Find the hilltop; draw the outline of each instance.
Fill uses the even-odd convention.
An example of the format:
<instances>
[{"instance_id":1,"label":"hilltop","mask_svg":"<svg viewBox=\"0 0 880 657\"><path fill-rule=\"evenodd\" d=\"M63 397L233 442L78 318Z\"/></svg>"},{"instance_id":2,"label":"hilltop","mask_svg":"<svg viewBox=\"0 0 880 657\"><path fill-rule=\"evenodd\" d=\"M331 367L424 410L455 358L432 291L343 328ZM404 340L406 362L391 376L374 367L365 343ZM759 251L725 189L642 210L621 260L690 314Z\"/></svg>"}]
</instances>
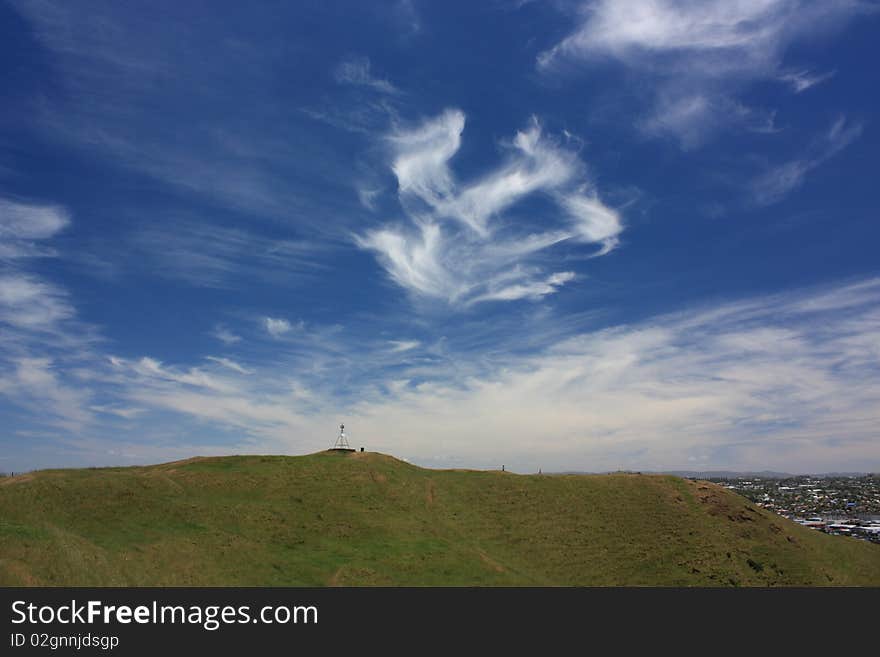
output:
<instances>
[{"instance_id":1,"label":"hilltop","mask_svg":"<svg viewBox=\"0 0 880 657\"><path fill-rule=\"evenodd\" d=\"M0 585L162 586L177 585L319 586L324 585L880 585L880 546L815 532L754 506L744 498L711 483L690 481L667 475L521 475L489 471L427 470L381 454L324 452L306 456L241 456L195 459L146 467L42 471L0 480Z\"/></svg>"}]
</instances>

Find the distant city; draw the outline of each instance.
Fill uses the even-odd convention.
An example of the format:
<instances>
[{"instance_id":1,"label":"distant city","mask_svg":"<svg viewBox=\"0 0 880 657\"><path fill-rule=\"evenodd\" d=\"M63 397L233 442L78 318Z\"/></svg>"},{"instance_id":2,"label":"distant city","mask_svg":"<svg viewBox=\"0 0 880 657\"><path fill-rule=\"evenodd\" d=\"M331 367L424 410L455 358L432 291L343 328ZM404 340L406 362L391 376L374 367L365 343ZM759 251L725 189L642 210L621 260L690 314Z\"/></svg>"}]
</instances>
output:
<instances>
[{"instance_id":1,"label":"distant city","mask_svg":"<svg viewBox=\"0 0 880 657\"><path fill-rule=\"evenodd\" d=\"M852 536L880 544L880 474L866 475L834 475L770 476L750 475L701 477L741 494L757 505L811 528L831 534Z\"/></svg>"}]
</instances>

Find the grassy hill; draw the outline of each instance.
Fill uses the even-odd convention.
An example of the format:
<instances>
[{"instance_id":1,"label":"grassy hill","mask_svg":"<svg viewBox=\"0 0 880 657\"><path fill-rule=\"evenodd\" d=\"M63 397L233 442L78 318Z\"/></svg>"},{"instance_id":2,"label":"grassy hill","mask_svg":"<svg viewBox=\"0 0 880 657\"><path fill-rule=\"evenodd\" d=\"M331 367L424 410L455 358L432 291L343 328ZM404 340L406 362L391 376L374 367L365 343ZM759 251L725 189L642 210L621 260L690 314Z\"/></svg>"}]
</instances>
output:
<instances>
[{"instance_id":1,"label":"grassy hill","mask_svg":"<svg viewBox=\"0 0 880 657\"><path fill-rule=\"evenodd\" d=\"M321 453L302 457L248 456L196 459L147 467L43 471L0 480L0 585L294 585L880 585L880 546L811 531L756 507L743 498L715 485L656 475L521 476L510 473L422 469L384 455Z\"/></svg>"}]
</instances>

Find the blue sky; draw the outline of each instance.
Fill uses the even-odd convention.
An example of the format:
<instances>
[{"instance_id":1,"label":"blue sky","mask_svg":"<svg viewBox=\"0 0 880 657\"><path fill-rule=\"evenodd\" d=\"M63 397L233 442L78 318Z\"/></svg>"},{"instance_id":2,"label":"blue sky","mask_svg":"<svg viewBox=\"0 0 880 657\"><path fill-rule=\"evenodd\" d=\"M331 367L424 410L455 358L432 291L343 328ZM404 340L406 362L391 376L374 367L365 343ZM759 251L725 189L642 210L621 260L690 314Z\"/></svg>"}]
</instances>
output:
<instances>
[{"instance_id":1,"label":"blue sky","mask_svg":"<svg viewBox=\"0 0 880 657\"><path fill-rule=\"evenodd\" d=\"M769 469L799 472L880 470L880 268L877 257L878 5L847 0L639 1L217 3L41 2L0 2L0 470L159 462L200 454L312 452L328 447L343 420L354 443L434 467L500 467L516 470Z\"/></svg>"}]
</instances>

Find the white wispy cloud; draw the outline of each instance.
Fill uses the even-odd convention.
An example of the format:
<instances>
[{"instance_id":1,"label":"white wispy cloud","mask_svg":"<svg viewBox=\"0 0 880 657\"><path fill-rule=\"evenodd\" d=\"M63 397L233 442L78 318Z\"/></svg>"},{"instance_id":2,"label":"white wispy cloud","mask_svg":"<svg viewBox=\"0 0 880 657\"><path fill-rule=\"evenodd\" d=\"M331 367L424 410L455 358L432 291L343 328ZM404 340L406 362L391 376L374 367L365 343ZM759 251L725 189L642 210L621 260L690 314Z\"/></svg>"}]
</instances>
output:
<instances>
[{"instance_id":1,"label":"white wispy cloud","mask_svg":"<svg viewBox=\"0 0 880 657\"><path fill-rule=\"evenodd\" d=\"M355 239L362 248L374 250L393 281L417 295L445 299L448 303L469 305L480 301L537 298L552 292L573 278L569 272L547 273L535 263L542 251L562 242L599 244L597 255L607 253L616 246L622 224L618 213L602 203L594 187L586 180L585 167L575 152L545 134L537 118L505 144L506 161L485 175L463 182L455 177L449 163L460 148L466 118L460 110L449 109L411 129L399 129L387 137L392 153L391 167L397 179L399 199L409 221L408 225L390 225L368 231ZM537 230L508 216L515 205L539 192L555 206L543 217L544 228Z\"/></svg>"},{"instance_id":2,"label":"white wispy cloud","mask_svg":"<svg viewBox=\"0 0 880 657\"><path fill-rule=\"evenodd\" d=\"M141 408L131 407L93 405L89 407L89 409L96 412L120 417L124 419L131 420L136 418L144 413L145 409Z\"/></svg>"},{"instance_id":3,"label":"white wispy cloud","mask_svg":"<svg viewBox=\"0 0 880 657\"><path fill-rule=\"evenodd\" d=\"M71 224L70 214L63 206L41 203L25 203L0 198L0 261L6 259L0 272L0 395L27 411L38 423L66 433L80 432L92 423L93 415L89 408L92 400L92 391L87 381L76 381L73 371L92 357L92 348L100 340L94 328L80 321L68 291L63 287L30 270L28 258L56 255L53 249L35 242L47 242Z\"/></svg>"},{"instance_id":4,"label":"white wispy cloud","mask_svg":"<svg viewBox=\"0 0 880 657\"><path fill-rule=\"evenodd\" d=\"M812 143L800 157L768 169L753 180L751 187L754 200L758 205L768 205L779 201L795 189L802 185L808 173L838 153L855 140L862 134L863 127L862 123L849 121L844 117L838 117L826 133Z\"/></svg>"},{"instance_id":5,"label":"white wispy cloud","mask_svg":"<svg viewBox=\"0 0 880 657\"><path fill-rule=\"evenodd\" d=\"M392 352L398 353L414 349L420 346L420 341L416 340L395 340L389 342Z\"/></svg>"},{"instance_id":6,"label":"white wispy cloud","mask_svg":"<svg viewBox=\"0 0 880 657\"><path fill-rule=\"evenodd\" d=\"M125 245L114 245L114 257L147 263L152 273L185 281L194 286L220 288L234 286L246 278L264 280L287 285L299 283L309 279L326 266L317 256L329 249L328 245L306 240L277 239L250 230L210 224L185 218L177 218L170 227L150 225L133 232Z\"/></svg>"},{"instance_id":7,"label":"white wispy cloud","mask_svg":"<svg viewBox=\"0 0 880 657\"><path fill-rule=\"evenodd\" d=\"M71 213L63 206L43 203L23 203L0 198L0 330L0 359L6 356L10 363L25 357L33 372L40 363L49 366L42 359L54 355L86 353L97 337L94 330L77 319L77 313L68 292L64 287L33 271L30 258L56 255L54 250L45 244L71 224Z\"/></svg>"},{"instance_id":8,"label":"white wispy cloud","mask_svg":"<svg viewBox=\"0 0 880 657\"><path fill-rule=\"evenodd\" d=\"M217 339L227 345L231 345L241 341L242 340L241 336L237 335L221 324L215 326L211 334Z\"/></svg>"},{"instance_id":9,"label":"white wispy cloud","mask_svg":"<svg viewBox=\"0 0 880 657\"><path fill-rule=\"evenodd\" d=\"M280 318L265 317L263 320L264 327L270 335L277 338L289 332L293 328L290 322L286 319Z\"/></svg>"},{"instance_id":10,"label":"white wispy cloud","mask_svg":"<svg viewBox=\"0 0 880 657\"><path fill-rule=\"evenodd\" d=\"M342 61L335 69L334 74L336 81L340 83L366 87L385 94L396 94L400 91L387 79L376 77L371 73L371 63L368 57L353 57Z\"/></svg>"},{"instance_id":11,"label":"white wispy cloud","mask_svg":"<svg viewBox=\"0 0 880 657\"><path fill-rule=\"evenodd\" d=\"M197 367L185 368L186 369L166 366L159 360L146 356L136 360L127 359L112 356L108 359L115 370L135 375L140 383L154 383L165 382L183 386L187 389L199 389L226 394L233 393L239 389L233 380L214 373L207 372Z\"/></svg>"},{"instance_id":12,"label":"white wispy cloud","mask_svg":"<svg viewBox=\"0 0 880 657\"><path fill-rule=\"evenodd\" d=\"M0 321L20 329L39 330L49 330L55 328L59 322L72 318L75 314L65 291L50 283L29 274L19 273L0 274Z\"/></svg>"},{"instance_id":13,"label":"white wispy cloud","mask_svg":"<svg viewBox=\"0 0 880 657\"><path fill-rule=\"evenodd\" d=\"M735 126L744 131L762 134L772 134L780 131L775 122L776 112L747 106L728 96L694 89L683 94L676 89L670 92L664 91L658 92L652 112L637 122L635 126L645 134L658 137L674 135L683 150L690 150L701 146L709 134L728 126Z\"/></svg>"},{"instance_id":14,"label":"white wispy cloud","mask_svg":"<svg viewBox=\"0 0 880 657\"><path fill-rule=\"evenodd\" d=\"M206 360L214 362L226 368L244 375L248 375L253 373L253 370L249 370L233 360L223 357L206 356Z\"/></svg>"},{"instance_id":15,"label":"white wispy cloud","mask_svg":"<svg viewBox=\"0 0 880 657\"><path fill-rule=\"evenodd\" d=\"M31 204L0 198L0 259L7 259L53 255L52 251L36 245L34 242L49 239L70 225L70 214L63 206L43 204Z\"/></svg>"},{"instance_id":16,"label":"white wispy cloud","mask_svg":"<svg viewBox=\"0 0 880 657\"><path fill-rule=\"evenodd\" d=\"M490 291L473 299L473 303L490 300L502 300L506 301L527 298L535 299L556 292L559 287L575 278L575 274L571 272L560 272L551 275L544 280L538 281L533 281L523 284L516 284L504 286L499 289Z\"/></svg>"},{"instance_id":17,"label":"white wispy cloud","mask_svg":"<svg viewBox=\"0 0 880 657\"><path fill-rule=\"evenodd\" d=\"M538 68L546 73L563 67L570 62L597 64L611 59L650 77L655 94L653 110L641 120L640 126L655 134L669 134L681 139L684 147L694 147L719 128L733 124L750 128L749 114L731 110L743 105L734 99L741 86L758 79L782 79L798 93L826 78L814 76L805 71L787 72L781 69L782 55L791 43L808 39L817 32L831 30L858 13L871 10L870 6L856 0L836 0L825 2L810 0L743 0L736 2L721 0L598 0L581 4L579 23L572 33L538 57Z\"/></svg>"},{"instance_id":18,"label":"white wispy cloud","mask_svg":"<svg viewBox=\"0 0 880 657\"><path fill-rule=\"evenodd\" d=\"M362 186L358 186L357 189L358 198L361 204L366 208L373 211L375 208L375 199L381 194L382 190L381 188L375 188Z\"/></svg>"},{"instance_id":19,"label":"white wispy cloud","mask_svg":"<svg viewBox=\"0 0 880 657\"><path fill-rule=\"evenodd\" d=\"M92 417L88 409L91 395L87 388L72 385L64 381L57 371L58 364L48 357L14 357L9 364L10 368L0 368L0 393L38 416L41 422L56 426L70 432L79 432L91 421Z\"/></svg>"},{"instance_id":20,"label":"white wispy cloud","mask_svg":"<svg viewBox=\"0 0 880 657\"><path fill-rule=\"evenodd\" d=\"M393 5L390 12L390 18L395 23L397 28L396 32L404 39L413 37L421 32L422 28L422 21L418 11L413 0L397 0Z\"/></svg>"},{"instance_id":21,"label":"white wispy cloud","mask_svg":"<svg viewBox=\"0 0 880 657\"><path fill-rule=\"evenodd\" d=\"M439 116L426 121L414 129L395 132L389 136L394 154L392 169L398 181L399 192L403 197L413 196L437 208L452 196L454 184L448 162L460 148L461 138L465 123L464 113L459 110L447 110Z\"/></svg>"},{"instance_id":22,"label":"white wispy cloud","mask_svg":"<svg viewBox=\"0 0 880 657\"><path fill-rule=\"evenodd\" d=\"M794 70L784 72L779 75L779 80L789 85L795 93L801 93L832 78L837 72L833 70L819 75L808 70Z\"/></svg>"},{"instance_id":23,"label":"white wispy cloud","mask_svg":"<svg viewBox=\"0 0 880 657\"><path fill-rule=\"evenodd\" d=\"M69 225L70 221L69 213L63 206L26 204L0 198L0 239L48 239Z\"/></svg>"}]
</instances>

